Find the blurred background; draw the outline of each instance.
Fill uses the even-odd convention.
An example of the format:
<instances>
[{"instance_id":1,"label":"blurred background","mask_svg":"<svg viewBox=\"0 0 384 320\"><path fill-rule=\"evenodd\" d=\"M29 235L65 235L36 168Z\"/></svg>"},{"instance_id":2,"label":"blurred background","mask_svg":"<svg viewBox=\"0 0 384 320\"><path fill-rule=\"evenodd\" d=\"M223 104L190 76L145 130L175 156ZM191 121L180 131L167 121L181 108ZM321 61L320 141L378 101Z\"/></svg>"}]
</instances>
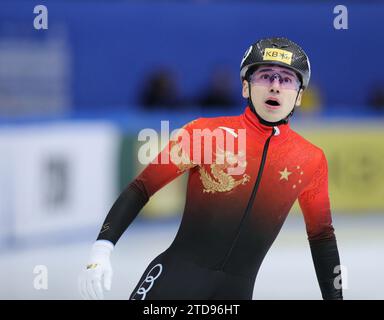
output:
<instances>
[{"instance_id":1,"label":"blurred background","mask_svg":"<svg viewBox=\"0 0 384 320\"><path fill-rule=\"evenodd\" d=\"M242 56L250 44L263 37L284 36L300 44L311 58L312 80L291 123L294 130L324 149L329 163L330 193L334 223L342 263L345 267L343 296L347 299L384 299L383 253L384 241L384 41L381 24L384 18L384 3L380 1L344 1L348 14L348 29L335 30L335 1L249 1L149 1L58 1L1 1L0 21L0 299L80 299L77 287L77 276L87 262L89 252L106 214L121 190L144 167L138 163L137 150L144 143L138 141L138 134L144 127L160 131L160 121L167 120L173 130L196 118L241 114L246 106L240 92L239 67ZM149 262L170 245L176 233L184 205L185 175L178 178L155 195L120 240L113 253L114 281L107 299L127 299ZM262 265L255 285L254 299L321 299L313 267L301 212L296 204ZM34 29L35 6L42 4L48 9L48 29ZM47 271L47 288L38 287L40 265Z\"/></svg>"}]
</instances>

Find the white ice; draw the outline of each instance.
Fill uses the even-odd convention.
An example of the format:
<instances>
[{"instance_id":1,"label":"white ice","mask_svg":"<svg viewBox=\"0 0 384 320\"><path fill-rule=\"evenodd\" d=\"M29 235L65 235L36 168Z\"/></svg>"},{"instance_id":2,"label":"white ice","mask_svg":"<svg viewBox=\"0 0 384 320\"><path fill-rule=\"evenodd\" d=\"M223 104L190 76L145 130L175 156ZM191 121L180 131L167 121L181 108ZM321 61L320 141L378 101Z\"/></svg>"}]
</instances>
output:
<instances>
[{"instance_id":1,"label":"white ice","mask_svg":"<svg viewBox=\"0 0 384 320\"><path fill-rule=\"evenodd\" d=\"M86 263L91 245L94 237L90 237L87 241L82 240L35 246L25 248L7 249L0 251L0 299L81 299L77 287L77 276ZM384 243L384 214L350 216L340 214L333 217L342 265L347 269L343 275L345 299L384 299L384 257L383 253ZM291 215L287 220L281 232L264 260L255 283L253 299L321 299L320 291L317 282L302 217L298 215ZM127 299L147 266L154 257L167 248L175 236L178 226L178 221L171 223L141 223L135 221L118 243L113 253L112 260L114 274L111 292L106 292L106 299ZM48 272L48 289L34 289L34 280L37 275L33 272L35 265L46 265Z\"/></svg>"}]
</instances>

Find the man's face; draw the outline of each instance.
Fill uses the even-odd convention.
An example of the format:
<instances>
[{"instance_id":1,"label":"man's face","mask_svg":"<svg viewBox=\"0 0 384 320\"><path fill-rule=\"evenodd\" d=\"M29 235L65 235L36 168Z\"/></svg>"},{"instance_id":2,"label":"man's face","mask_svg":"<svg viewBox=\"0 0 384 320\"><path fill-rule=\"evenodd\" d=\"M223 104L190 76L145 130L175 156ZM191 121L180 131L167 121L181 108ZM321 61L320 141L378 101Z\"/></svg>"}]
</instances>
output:
<instances>
[{"instance_id":1,"label":"man's face","mask_svg":"<svg viewBox=\"0 0 384 320\"><path fill-rule=\"evenodd\" d=\"M300 87L300 81L294 72L287 68L271 65L264 65L259 67L249 78L249 83L244 80L243 85L242 94L244 98L249 98L249 85L251 85L251 95L252 101L258 115L268 122L274 122L282 120L291 112L294 107L297 94ZM302 91L301 89L296 102L297 107L301 104Z\"/></svg>"}]
</instances>

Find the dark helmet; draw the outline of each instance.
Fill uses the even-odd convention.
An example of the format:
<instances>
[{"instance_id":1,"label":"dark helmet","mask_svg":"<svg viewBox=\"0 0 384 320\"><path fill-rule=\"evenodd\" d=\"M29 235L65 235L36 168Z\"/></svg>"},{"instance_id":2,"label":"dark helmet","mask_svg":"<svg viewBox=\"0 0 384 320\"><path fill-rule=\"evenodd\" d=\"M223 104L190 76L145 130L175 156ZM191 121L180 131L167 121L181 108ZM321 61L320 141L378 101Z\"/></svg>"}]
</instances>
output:
<instances>
[{"instance_id":1,"label":"dark helmet","mask_svg":"<svg viewBox=\"0 0 384 320\"><path fill-rule=\"evenodd\" d=\"M303 49L295 43L286 38L269 38L265 39L262 39L251 45L245 53L240 65L240 77L242 81L248 77L247 71L252 67L267 64L272 64L282 66L290 69L296 72L300 78L303 90L307 87L309 82L311 72L309 59Z\"/></svg>"}]
</instances>

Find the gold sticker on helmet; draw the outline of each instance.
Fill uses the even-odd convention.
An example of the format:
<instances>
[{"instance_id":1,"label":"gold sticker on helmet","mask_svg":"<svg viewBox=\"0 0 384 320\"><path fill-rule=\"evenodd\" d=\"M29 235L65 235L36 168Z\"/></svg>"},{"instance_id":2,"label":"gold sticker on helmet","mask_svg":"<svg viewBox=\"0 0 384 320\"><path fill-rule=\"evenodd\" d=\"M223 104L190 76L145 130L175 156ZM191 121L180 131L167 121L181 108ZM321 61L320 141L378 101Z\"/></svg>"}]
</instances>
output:
<instances>
[{"instance_id":1,"label":"gold sticker on helmet","mask_svg":"<svg viewBox=\"0 0 384 320\"><path fill-rule=\"evenodd\" d=\"M264 52L263 60L267 60L278 61L286 64L291 65L293 53L285 50L274 48L266 48Z\"/></svg>"}]
</instances>

